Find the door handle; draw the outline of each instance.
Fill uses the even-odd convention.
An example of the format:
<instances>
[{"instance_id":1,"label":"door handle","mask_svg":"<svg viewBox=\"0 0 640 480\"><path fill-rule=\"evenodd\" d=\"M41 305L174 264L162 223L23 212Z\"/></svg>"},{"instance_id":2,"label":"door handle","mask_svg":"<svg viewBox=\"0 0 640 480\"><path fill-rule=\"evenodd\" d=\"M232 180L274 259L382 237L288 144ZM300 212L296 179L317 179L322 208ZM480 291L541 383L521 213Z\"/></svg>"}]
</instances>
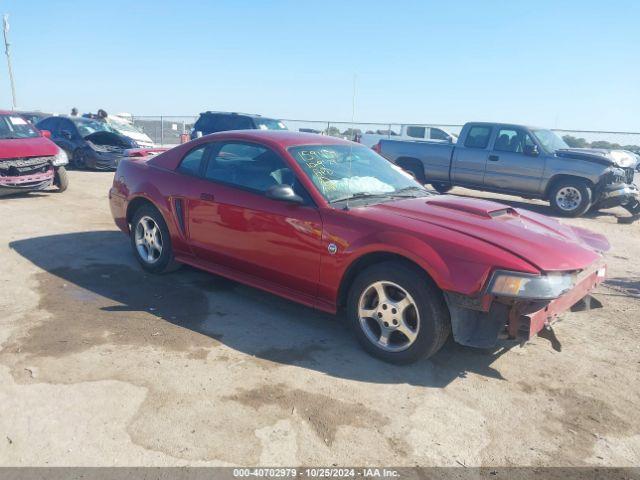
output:
<instances>
[{"instance_id":1,"label":"door handle","mask_svg":"<svg viewBox=\"0 0 640 480\"><path fill-rule=\"evenodd\" d=\"M200 195L200 199L204 201L208 201L212 202L215 201L215 198L213 194L207 193L201 193Z\"/></svg>"},{"instance_id":2,"label":"door handle","mask_svg":"<svg viewBox=\"0 0 640 480\"><path fill-rule=\"evenodd\" d=\"M497 155L489 155L488 159L491 161L497 161L499 160L499 156Z\"/></svg>"}]
</instances>

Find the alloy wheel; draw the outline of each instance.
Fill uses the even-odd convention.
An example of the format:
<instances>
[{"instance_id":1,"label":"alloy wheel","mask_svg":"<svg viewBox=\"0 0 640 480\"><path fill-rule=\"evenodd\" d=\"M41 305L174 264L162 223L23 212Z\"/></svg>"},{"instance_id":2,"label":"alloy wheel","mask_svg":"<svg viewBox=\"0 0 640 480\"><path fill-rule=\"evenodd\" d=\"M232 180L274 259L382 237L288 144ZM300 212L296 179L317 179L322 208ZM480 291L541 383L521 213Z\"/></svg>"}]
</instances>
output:
<instances>
[{"instance_id":1,"label":"alloy wheel","mask_svg":"<svg viewBox=\"0 0 640 480\"><path fill-rule=\"evenodd\" d=\"M162 236L160 229L154 219L149 216L143 216L136 225L135 234L135 243L137 251L141 259L150 264L157 262L161 256L163 247Z\"/></svg>"},{"instance_id":2,"label":"alloy wheel","mask_svg":"<svg viewBox=\"0 0 640 480\"><path fill-rule=\"evenodd\" d=\"M380 349L391 352L397 352L405 350L414 343L418 335L420 327L420 318L416 303L409 293L399 285L388 281L377 281L365 288L359 299L358 308L358 316L361 328L369 340Z\"/></svg>"}]
</instances>

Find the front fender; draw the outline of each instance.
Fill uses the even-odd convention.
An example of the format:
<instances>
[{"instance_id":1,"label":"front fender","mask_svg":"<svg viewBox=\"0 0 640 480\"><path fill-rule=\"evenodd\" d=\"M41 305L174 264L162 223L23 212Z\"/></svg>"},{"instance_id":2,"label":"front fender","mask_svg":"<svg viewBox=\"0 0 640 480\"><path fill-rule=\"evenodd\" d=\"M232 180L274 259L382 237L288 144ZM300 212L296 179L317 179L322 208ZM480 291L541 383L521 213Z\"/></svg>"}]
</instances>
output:
<instances>
[{"instance_id":1,"label":"front fender","mask_svg":"<svg viewBox=\"0 0 640 480\"><path fill-rule=\"evenodd\" d=\"M360 234L350 242L346 234L338 235L329 228L325 229L325 242L337 244L337 252L323 257L321 265L319 293L320 300L337 306L340 300L340 295L348 286L343 283L350 281L350 272L369 256L394 255L406 259L425 271L440 289L472 297L479 295L493 270L498 268L515 270L534 273L538 272L529 263L501 249L481 240L437 226L431 226L431 235L416 235L415 233L389 230L371 231L365 234Z\"/></svg>"}]
</instances>

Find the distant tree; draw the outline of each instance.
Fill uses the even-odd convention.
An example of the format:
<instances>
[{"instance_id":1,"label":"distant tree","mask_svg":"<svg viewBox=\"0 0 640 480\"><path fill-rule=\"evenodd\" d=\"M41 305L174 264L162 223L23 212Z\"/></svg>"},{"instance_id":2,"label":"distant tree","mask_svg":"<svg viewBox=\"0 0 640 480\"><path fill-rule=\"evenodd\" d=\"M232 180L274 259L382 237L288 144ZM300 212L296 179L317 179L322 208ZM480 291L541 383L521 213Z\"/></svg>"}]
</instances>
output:
<instances>
[{"instance_id":1,"label":"distant tree","mask_svg":"<svg viewBox=\"0 0 640 480\"><path fill-rule=\"evenodd\" d=\"M612 143L605 141L593 141L595 142L591 142L591 148L608 149L620 149L621 147L620 145L616 143Z\"/></svg>"},{"instance_id":2,"label":"distant tree","mask_svg":"<svg viewBox=\"0 0 640 480\"><path fill-rule=\"evenodd\" d=\"M583 138L578 138L571 135L565 135L562 137L569 147L576 148L585 148L589 147L589 143Z\"/></svg>"},{"instance_id":3,"label":"distant tree","mask_svg":"<svg viewBox=\"0 0 640 480\"><path fill-rule=\"evenodd\" d=\"M325 130L325 134L330 136L334 136L338 137L342 135L341 134L338 128L334 126L330 126Z\"/></svg>"},{"instance_id":4,"label":"distant tree","mask_svg":"<svg viewBox=\"0 0 640 480\"><path fill-rule=\"evenodd\" d=\"M348 128L341 135L349 139L353 139L356 135L361 135L362 133L360 129Z\"/></svg>"}]
</instances>

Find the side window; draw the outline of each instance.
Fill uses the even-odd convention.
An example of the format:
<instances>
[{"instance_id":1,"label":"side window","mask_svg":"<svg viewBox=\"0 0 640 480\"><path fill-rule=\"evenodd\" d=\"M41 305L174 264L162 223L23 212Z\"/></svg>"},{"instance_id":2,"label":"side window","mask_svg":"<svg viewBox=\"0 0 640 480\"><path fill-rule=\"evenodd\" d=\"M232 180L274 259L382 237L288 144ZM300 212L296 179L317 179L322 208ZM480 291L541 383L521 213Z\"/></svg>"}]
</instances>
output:
<instances>
[{"instance_id":1,"label":"side window","mask_svg":"<svg viewBox=\"0 0 640 480\"><path fill-rule=\"evenodd\" d=\"M239 117L233 118L231 123L232 127L231 128L235 130L240 130L253 129L253 125L251 121L248 117L240 116Z\"/></svg>"},{"instance_id":2,"label":"side window","mask_svg":"<svg viewBox=\"0 0 640 480\"><path fill-rule=\"evenodd\" d=\"M412 126L408 126L406 131L407 135L407 136L415 138L424 139L426 131L426 127Z\"/></svg>"},{"instance_id":3,"label":"side window","mask_svg":"<svg viewBox=\"0 0 640 480\"><path fill-rule=\"evenodd\" d=\"M77 129L73 122L67 119L60 119L59 121L58 128L60 132L62 131L66 131L70 133L72 137L74 137L79 134L78 133Z\"/></svg>"},{"instance_id":4,"label":"side window","mask_svg":"<svg viewBox=\"0 0 640 480\"><path fill-rule=\"evenodd\" d=\"M485 126L476 125L471 127L465 141L465 147L470 148L474 148L483 149L487 147L491 133L491 127Z\"/></svg>"},{"instance_id":5,"label":"side window","mask_svg":"<svg viewBox=\"0 0 640 480\"><path fill-rule=\"evenodd\" d=\"M188 152L183 158L176 170L182 173L195 176L199 175L200 170L204 156L204 153L208 145L204 145Z\"/></svg>"},{"instance_id":6,"label":"side window","mask_svg":"<svg viewBox=\"0 0 640 480\"><path fill-rule=\"evenodd\" d=\"M494 150L499 151L517 153L522 153L525 151L525 147L532 147L534 143L530 136L521 130L509 128L506 128L499 131L495 141Z\"/></svg>"},{"instance_id":7,"label":"side window","mask_svg":"<svg viewBox=\"0 0 640 480\"><path fill-rule=\"evenodd\" d=\"M430 131L430 137L431 139L440 140L446 140L448 141L450 137L446 132L438 128L431 128Z\"/></svg>"},{"instance_id":8,"label":"side window","mask_svg":"<svg viewBox=\"0 0 640 480\"><path fill-rule=\"evenodd\" d=\"M48 118L43 120L37 124L37 128L41 130L47 130L54 134L55 126L55 119L51 118Z\"/></svg>"},{"instance_id":9,"label":"side window","mask_svg":"<svg viewBox=\"0 0 640 480\"><path fill-rule=\"evenodd\" d=\"M294 175L281 158L274 152L264 147L249 144L228 142L221 145L216 154L209 159L205 173L205 178L216 181L263 193L272 186L280 184L294 185Z\"/></svg>"}]
</instances>

